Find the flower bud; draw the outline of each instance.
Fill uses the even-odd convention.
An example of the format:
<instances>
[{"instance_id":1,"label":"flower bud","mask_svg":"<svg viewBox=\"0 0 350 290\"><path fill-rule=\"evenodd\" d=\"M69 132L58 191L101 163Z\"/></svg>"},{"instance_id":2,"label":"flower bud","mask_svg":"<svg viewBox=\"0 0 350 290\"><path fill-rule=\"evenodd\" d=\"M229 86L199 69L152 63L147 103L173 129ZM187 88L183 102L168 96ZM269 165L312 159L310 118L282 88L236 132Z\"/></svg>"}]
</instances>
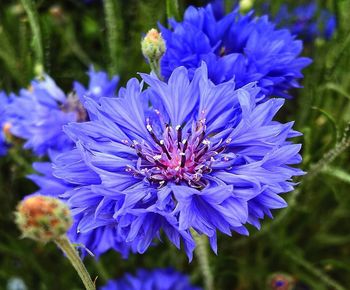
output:
<instances>
[{"instance_id":1,"label":"flower bud","mask_svg":"<svg viewBox=\"0 0 350 290\"><path fill-rule=\"evenodd\" d=\"M16 213L15 214L15 219L18 226L22 232L23 237L27 237L44 243L54 240L63 236L71 226L72 220L68 206L58 199L51 197L35 195L25 199L18 204Z\"/></svg>"},{"instance_id":2,"label":"flower bud","mask_svg":"<svg viewBox=\"0 0 350 290\"><path fill-rule=\"evenodd\" d=\"M152 29L148 31L148 32L144 38L141 42L141 46L143 55L151 62L155 61L159 61L165 52L166 48L165 42L161 35L156 29L152 28Z\"/></svg>"},{"instance_id":3,"label":"flower bud","mask_svg":"<svg viewBox=\"0 0 350 290\"><path fill-rule=\"evenodd\" d=\"M253 6L254 2L254 0L241 0L239 4L240 8L240 9L242 12L246 12L250 10Z\"/></svg>"},{"instance_id":4,"label":"flower bud","mask_svg":"<svg viewBox=\"0 0 350 290\"><path fill-rule=\"evenodd\" d=\"M12 124L8 122L7 122L3 124L2 130L5 137L7 141L11 141L12 137L11 131L10 130L12 126Z\"/></svg>"},{"instance_id":5,"label":"flower bud","mask_svg":"<svg viewBox=\"0 0 350 290\"><path fill-rule=\"evenodd\" d=\"M276 273L269 276L267 284L268 284L268 288L266 289L277 290L290 290L294 289L295 285L295 279L291 276L287 274L283 273Z\"/></svg>"}]
</instances>

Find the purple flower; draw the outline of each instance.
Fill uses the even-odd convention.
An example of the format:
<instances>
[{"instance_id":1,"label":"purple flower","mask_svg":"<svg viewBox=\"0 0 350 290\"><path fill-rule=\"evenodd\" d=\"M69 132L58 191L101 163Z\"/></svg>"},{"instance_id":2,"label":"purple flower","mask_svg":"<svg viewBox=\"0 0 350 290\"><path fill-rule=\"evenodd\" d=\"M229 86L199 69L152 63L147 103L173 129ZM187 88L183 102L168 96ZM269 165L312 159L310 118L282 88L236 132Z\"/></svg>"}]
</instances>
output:
<instances>
[{"instance_id":1,"label":"purple flower","mask_svg":"<svg viewBox=\"0 0 350 290\"><path fill-rule=\"evenodd\" d=\"M256 96L260 89L253 83L236 90L234 80L215 85L208 78L207 68L204 62L190 78L188 69L182 67L175 69L167 82L160 81L154 75L141 74L148 86L145 90L135 78L129 81L127 87L120 90L119 98L101 98L99 103L88 98L84 107L97 118L87 122L70 124L64 128L77 148L59 155L54 162L54 176L75 185L73 190L66 191L62 197L66 199L73 212L80 220L77 225L79 232L85 233L108 226L114 228L116 235L141 253L145 252L154 239L158 239L162 230L175 246L179 247L182 240L187 255L191 258L195 243L190 230L209 237L212 248L215 252L217 230L231 236L232 231L247 235L246 222L260 228L259 220L271 215L271 209L283 208L287 205L280 195L293 189L292 177L303 174L301 170L290 166L301 162L301 157L298 153L301 146L292 144L289 139L300 134L292 129L293 122L282 124L272 119L283 104L283 99L271 99L261 104L257 103Z\"/></svg>"},{"instance_id":2,"label":"purple flower","mask_svg":"<svg viewBox=\"0 0 350 290\"><path fill-rule=\"evenodd\" d=\"M180 66L184 66L189 69L189 74L192 79L195 70L199 67L202 61L206 61L210 79L216 84L235 78L236 86L240 88L253 81L257 81L261 91L259 98L263 95L288 97L290 89L299 87L298 80L303 77L301 70L311 63L311 59L299 57L302 50L302 42L295 39L287 29L276 29L274 24L268 20L267 16L255 18L252 11L246 15L241 15L237 9L223 17L219 12L221 6L217 4L213 8L210 4L203 8L190 7L186 10L183 22L170 21L171 30L161 26L162 35L166 42L167 50L161 61L161 67L163 76L168 79L174 69Z\"/></svg>"},{"instance_id":3,"label":"purple flower","mask_svg":"<svg viewBox=\"0 0 350 290\"><path fill-rule=\"evenodd\" d=\"M135 275L127 274L122 278L118 280L114 280L109 281L106 285L100 288L100 290L200 290L201 288L192 286L189 281L188 277L171 269L158 269L150 271L139 269Z\"/></svg>"}]
</instances>

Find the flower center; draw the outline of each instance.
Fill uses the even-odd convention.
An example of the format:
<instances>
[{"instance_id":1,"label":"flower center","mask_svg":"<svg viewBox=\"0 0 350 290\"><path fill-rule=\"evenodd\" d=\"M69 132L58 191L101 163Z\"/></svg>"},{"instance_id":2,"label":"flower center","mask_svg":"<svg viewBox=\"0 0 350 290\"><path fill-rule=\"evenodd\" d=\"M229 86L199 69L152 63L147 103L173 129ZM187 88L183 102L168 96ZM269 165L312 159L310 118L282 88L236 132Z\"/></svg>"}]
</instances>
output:
<instances>
[{"instance_id":1,"label":"flower center","mask_svg":"<svg viewBox=\"0 0 350 290\"><path fill-rule=\"evenodd\" d=\"M210 140L206 137L206 132L205 119L193 123L191 129L184 132L183 127L179 125L174 128L166 124L162 134L162 138L158 138L153 127L147 119L147 129L150 135L157 145L155 148L144 142L140 143L135 140L131 146L135 149L139 158L136 168L130 166L126 168L126 171L131 172L136 176L141 176L145 177L151 182L162 186L171 181L177 184L186 183L192 187L203 189L208 183L205 176L212 171L211 167L219 154L224 151L229 140L215 144L211 144ZM125 144L129 143L125 140Z\"/></svg>"}]
</instances>

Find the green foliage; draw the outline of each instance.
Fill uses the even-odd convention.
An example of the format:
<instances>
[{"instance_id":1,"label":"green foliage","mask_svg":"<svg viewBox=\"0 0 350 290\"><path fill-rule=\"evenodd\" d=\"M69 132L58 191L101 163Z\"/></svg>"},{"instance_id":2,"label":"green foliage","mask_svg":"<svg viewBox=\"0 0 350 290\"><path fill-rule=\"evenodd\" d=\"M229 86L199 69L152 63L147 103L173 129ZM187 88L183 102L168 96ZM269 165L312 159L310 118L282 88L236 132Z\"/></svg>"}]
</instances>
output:
<instances>
[{"instance_id":1,"label":"green foliage","mask_svg":"<svg viewBox=\"0 0 350 290\"><path fill-rule=\"evenodd\" d=\"M210 254L210 263L215 279L216 289L235 289L239 290L266 289L266 280L273 272L286 272L298 280L297 289L338 290L350 288L350 166L349 159L350 136L348 132L350 119L350 36L349 22L350 0L317 1L337 13L339 28L334 39L305 47L304 54L312 57L315 62L305 71L304 88L294 92L294 99L289 100L279 116L281 120L296 120L296 128L303 133L303 168L308 174L301 178L297 190L286 195L289 204L288 208L275 213L275 219L263 222L262 231L251 228L251 237L241 237L235 234L231 237L219 236L219 255ZM150 71L140 51L140 41L143 34L159 22L166 23L166 15L179 16L190 1L178 1L181 12L177 12L175 2L151 0L107 1L96 1L89 4L79 1L18 0L14 1L0 1L0 88L9 91L15 91L22 87L26 87L35 74L35 65L42 60L45 71L51 75L61 87L69 91L73 80L87 81L85 73L89 65L120 74L123 85L138 72ZM31 172L30 165L33 157L15 147L9 156L0 159L0 288L3 289L10 278L15 276L23 278L29 289L42 290L83 289L68 263L53 245L40 246L29 240L19 240L19 233L14 225L13 211L17 202L25 195L35 191L35 186L24 176ZM87 267L93 277L98 276L98 285L110 278L120 276L127 271L133 272L137 266L149 268L171 266L191 275L192 280L199 285L203 284L197 260L189 264L185 255L166 242L150 249L145 255L135 255L124 261L117 253L111 252L101 258L98 262L90 257L86 258ZM27 14L26 2L34 5L38 17ZM33 25L33 20L40 26L41 42L33 36L38 34ZM277 0L271 6L275 12L284 1ZM255 1L257 7L265 1ZM226 1L228 7L235 1ZM195 4L203 4L203 0Z\"/></svg>"}]
</instances>

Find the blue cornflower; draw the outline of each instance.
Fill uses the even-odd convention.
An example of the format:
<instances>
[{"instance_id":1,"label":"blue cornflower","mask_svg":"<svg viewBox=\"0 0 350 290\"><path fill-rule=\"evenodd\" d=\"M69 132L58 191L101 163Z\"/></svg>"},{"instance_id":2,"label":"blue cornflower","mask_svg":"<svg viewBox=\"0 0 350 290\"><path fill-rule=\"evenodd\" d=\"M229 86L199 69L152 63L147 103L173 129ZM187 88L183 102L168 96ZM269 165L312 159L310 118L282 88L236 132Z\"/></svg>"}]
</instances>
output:
<instances>
[{"instance_id":1,"label":"blue cornflower","mask_svg":"<svg viewBox=\"0 0 350 290\"><path fill-rule=\"evenodd\" d=\"M180 66L184 66L189 69L190 76L193 77L194 72L204 60L207 64L210 79L216 84L227 81L235 77L236 87L241 87L253 81L257 81L261 91L259 95L288 97L288 89L299 87L298 80L303 77L301 70L311 63L310 59L299 56L302 50L302 42L295 39L287 29L276 29L275 24L269 21L267 16L255 18L252 12L242 16L237 9L222 17L219 12L221 6L215 5L215 12L211 4L210 4L203 8L190 7L186 10L183 22L170 21L171 29L167 29L161 26L162 35L166 43L167 50L161 61L162 74L167 80L174 69Z\"/></svg>"},{"instance_id":2,"label":"blue cornflower","mask_svg":"<svg viewBox=\"0 0 350 290\"><path fill-rule=\"evenodd\" d=\"M6 128L6 115L5 117L6 108L10 102L10 100L4 92L0 92L0 130L1 128L0 135L0 156L1 156L5 155L7 151L8 145L6 141L6 130L10 129L8 128Z\"/></svg>"},{"instance_id":3,"label":"blue cornflower","mask_svg":"<svg viewBox=\"0 0 350 290\"><path fill-rule=\"evenodd\" d=\"M315 2L311 2L310 4L297 6L296 8L292 9L286 5L282 5L275 18L275 21L279 27L288 27L292 34L302 39L306 42L313 42L317 38L323 38L327 40L331 39L335 31L337 26L336 17L329 11L325 9L319 9Z\"/></svg>"},{"instance_id":4,"label":"blue cornflower","mask_svg":"<svg viewBox=\"0 0 350 290\"><path fill-rule=\"evenodd\" d=\"M89 98L84 107L97 118L89 122L68 124L64 129L76 144L76 149L58 156L54 163L54 175L66 182L76 184L75 189L65 192L64 197L72 209L81 219L77 227L80 232L87 232L108 225L115 228L116 234L140 253L145 252L155 238L160 238L161 230L179 248L181 240L190 259L195 245L191 229L209 237L212 248L216 251L216 238L217 230L231 236L231 230L247 235L246 222L260 228L259 220L271 215L271 209L283 208L287 205L280 195L293 189L292 177L303 174L302 170L289 166L300 163L301 158L298 153L301 146L292 144L288 139L300 135L292 129L293 122L282 124L272 119L283 104L283 99L271 99L261 104L257 103L256 96L260 89L253 83L237 89L233 80L217 85L210 82L205 62L190 78L187 68L176 68L166 83L151 75L142 74L142 79L150 86L143 90L141 85L135 78L129 81L126 88L120 89L119 98L101 98L99 103Z\"/></svg>"},{"instance_id":5,"label":"blue cornflower","mask_svg":"<svg viewBox=\"0 0 350 290\"><path fill-rule=\"evenodd\" d=\"M202 289L191 285L188 277L169 268L170 269L158 269L151 271L140 269L137 271L136 275L127 274L122 278L118 280L113 280L109 281L106 285L100 288L100 290L198 290Z\"/></svg>"},{"instance_id":6,"label":"blue cornflower","mask_svg":"<svg viewBox=\"0 0 350 290\"><path fill-rule=\"evenodd\" d=\"M11 133L17 137L25 139L24 149L32 149L35 154L42 156L49 153L49 151L62 152L72 148L73 143L62 130L63 125L73 122L84 122L91 118L81 104L87 96L97 100L101 97L114 97L119 78L115 76L109 81L107 74L103 72L95 72L92 67L88 73L90 78L88 89L85 89L80 83L76 82L74 84L75 93L65 94L48 75L44 76L42 80L34 80L31 85L30 89L22 89L17 97L13 98L12 104L8 106L7 110L8 120L11 124Z\"/></svg>"}]
</instances>

